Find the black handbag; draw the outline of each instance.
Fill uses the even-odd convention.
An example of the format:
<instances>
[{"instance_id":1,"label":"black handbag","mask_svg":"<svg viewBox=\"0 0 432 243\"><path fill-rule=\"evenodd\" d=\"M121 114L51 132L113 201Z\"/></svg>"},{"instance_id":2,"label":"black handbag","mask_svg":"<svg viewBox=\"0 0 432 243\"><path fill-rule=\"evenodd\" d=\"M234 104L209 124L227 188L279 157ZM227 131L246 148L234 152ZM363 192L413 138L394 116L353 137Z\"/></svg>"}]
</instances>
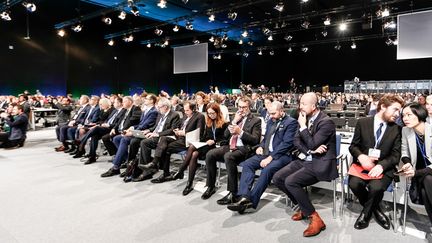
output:
<instances>
[{"instance_id":1,"label":"black handbag","mask_svg":"<svg viewBox=\"0 0 432 243\"><path fill-rule=\"evenodd\" d=\"M412 202L412 203L421 205L425 205L424 204L421 194L421 187L418 179L414 178L412 178L411 183L409 190L409 195Z\"/></svg>"}]
</instances>

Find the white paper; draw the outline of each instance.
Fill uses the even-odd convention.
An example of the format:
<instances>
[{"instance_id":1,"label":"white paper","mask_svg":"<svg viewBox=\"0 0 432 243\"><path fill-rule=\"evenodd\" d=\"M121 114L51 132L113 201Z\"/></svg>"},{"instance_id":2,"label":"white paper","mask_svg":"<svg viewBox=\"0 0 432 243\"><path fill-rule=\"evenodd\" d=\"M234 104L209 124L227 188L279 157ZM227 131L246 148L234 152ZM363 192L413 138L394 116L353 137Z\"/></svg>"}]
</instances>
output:
<instances>
[{"instance_id":1,"label":"white paper","mask_svg":"<svg viewBox=\"0 0 432 243\"><path fill-rule=\"evenodd\" d=\"M199 142L200 140L200 129L198 128L185 134L185 144L187 148L193 142Z\"/></svg>"},{"instance_id":2,"label":"white paper","mask_svg":"<svg viewBox=\"0 0 432 243\"><path fill-rule=\"evenodd\" d=\"M208 144L205 142L190 142L190 144L194 146L194 147L198 149Z\"/></svg>"}]
</instances>

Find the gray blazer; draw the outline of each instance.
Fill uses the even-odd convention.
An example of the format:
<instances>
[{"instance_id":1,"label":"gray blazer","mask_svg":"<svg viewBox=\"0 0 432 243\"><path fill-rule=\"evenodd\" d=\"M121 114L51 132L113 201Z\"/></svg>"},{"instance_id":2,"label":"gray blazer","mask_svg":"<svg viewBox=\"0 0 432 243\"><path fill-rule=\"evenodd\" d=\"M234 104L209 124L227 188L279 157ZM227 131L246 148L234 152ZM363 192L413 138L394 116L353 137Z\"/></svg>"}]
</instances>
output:
<instances>
[{"instance_id":1,"label":"gray blazer","mask_svg":"<svg viewBox=\"0 0 432 243\"><path fill-rule=\"evenodd\" d=\"M413 128L403 127L402 130L402 135L401 154L401 158L405 157L409 157L414 168L416 168L417 154L417 146L415 132ZM428 123L425 123L425 139L426 155L430 158L432 158L432 125Z\"/></svg>"}]
</instances>

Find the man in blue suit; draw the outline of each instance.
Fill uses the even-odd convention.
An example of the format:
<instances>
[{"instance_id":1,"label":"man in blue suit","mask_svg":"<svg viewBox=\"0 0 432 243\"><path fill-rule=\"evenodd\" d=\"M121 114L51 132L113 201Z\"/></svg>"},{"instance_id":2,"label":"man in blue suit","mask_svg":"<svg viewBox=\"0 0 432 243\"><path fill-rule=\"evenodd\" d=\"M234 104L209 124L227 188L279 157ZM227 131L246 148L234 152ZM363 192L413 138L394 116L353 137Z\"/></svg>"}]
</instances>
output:
<instances>
[{"instance_id":1,"label":"man in blue suit","mask_svg":"<svg viewBox=\"0 0 432 243\"><path fill-rule=\"evenodd\" d=\"M268 107L268 111L271 117L267 124L267 128L264 139L256 150L256 155L239 164L243 167L240 182L238 195L242 197L238 202L228 205L228 209L242 213L249 208L257 208L261 196L271 181L274 174L280 169L287 165L292 159L290 151L294 148L293 140L299 125L296 120L285 114L282 102L275 101ZM254 186L252 189L255 173L257 169L262 169L261 174Z\"/></svg>"}]
</instances>

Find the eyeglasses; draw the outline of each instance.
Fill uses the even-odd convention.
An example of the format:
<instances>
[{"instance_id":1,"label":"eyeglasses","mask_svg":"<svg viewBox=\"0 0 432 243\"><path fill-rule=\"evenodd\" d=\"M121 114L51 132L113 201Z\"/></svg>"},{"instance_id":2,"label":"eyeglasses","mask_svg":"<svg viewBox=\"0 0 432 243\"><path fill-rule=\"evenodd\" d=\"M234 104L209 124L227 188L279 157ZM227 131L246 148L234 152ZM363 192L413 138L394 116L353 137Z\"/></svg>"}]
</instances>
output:
<instances>
[{"instance_id":1,"label":"eyeglasses","mask_svg":"<svg viewBox=\"0 0 432 243\"><path fill-rule=\"evenodd\" d=\"M208 115L216 115L216 112L207 112Z\"/></svg>"},{"instance_id":2,"label":"eyeglasses","mask_svg":"<svg viewBox=\"0 0 432 243\"><path fill-rule=\"evenodd\" d=\"M244 109L248 108L248 106L238 106L239 109Z\"/></svg>"}]
</instances>

